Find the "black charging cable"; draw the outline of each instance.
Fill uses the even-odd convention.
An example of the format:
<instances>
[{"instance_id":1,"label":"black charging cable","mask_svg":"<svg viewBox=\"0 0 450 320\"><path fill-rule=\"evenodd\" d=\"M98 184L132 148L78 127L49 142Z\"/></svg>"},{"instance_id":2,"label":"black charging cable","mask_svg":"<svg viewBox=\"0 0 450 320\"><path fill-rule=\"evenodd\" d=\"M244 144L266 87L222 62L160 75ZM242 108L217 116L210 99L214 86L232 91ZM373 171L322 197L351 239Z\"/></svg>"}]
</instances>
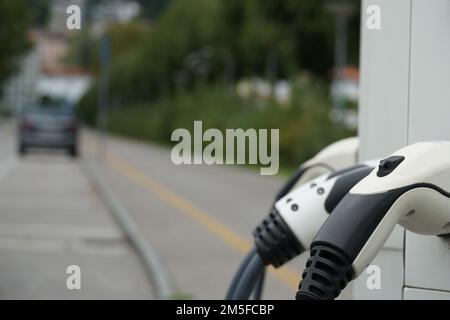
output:
<instances>
[{"instance_id":1,"label":"black charging cable","mask_svg":"<svg viewBox=\"0 0 450 320\"><path fill-rule=\"evenodd\" d=\"M265 265L254 246L249 252L241 263L233 278L225 298L227 300L234 300L238 299L240 300L249 299L253 292L254 300L260 300L262 296L264 286L266 270L265 269ZM278 192L275 198L275 200L272 206L280 199L290 192L295 185L309 167L300 166L290 177Z\"/></svg>"},{"instance_id":2,"label":"black charging cable","mask_svg":"<svg viewBox=\"0 0 450 320\"><path fill-rule=\"evenodd\" d=\"M237 284L233 295L231 300L249 300L250 297L255 288L255 285L261 277L265 269L265 265L263 261L259 255L255 253L250 260L247 265L241 276L240 280Z\"/></svg>"},{"instance_id":3,"label":"black charging cable","mask_svg":"<svg viewBox=\"0 0 450 320\"><path fill-rule=\"evenodd\" d=\"M225 299L227 300L231 300L233 296L237 286L240 280L243 273L247 267L248 264L253 257L256 253L256 249L254 246L248 253L243 260L236 271L229 288L226 295Z\"/></svg>"}]
</instances>

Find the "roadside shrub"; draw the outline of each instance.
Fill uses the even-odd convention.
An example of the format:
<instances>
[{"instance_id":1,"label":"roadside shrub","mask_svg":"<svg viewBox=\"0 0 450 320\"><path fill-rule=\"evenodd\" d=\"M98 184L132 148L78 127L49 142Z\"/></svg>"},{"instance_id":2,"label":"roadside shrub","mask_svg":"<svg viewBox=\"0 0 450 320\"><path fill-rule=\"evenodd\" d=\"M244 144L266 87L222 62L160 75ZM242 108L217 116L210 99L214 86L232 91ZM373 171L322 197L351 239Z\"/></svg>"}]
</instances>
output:
<instances>
[{"instance_id":1,"label":"roadside shrub","mask_svg":"<svg viewBox=\"0 0 450 320\"><path fill-rule=\"evenodd\" d=\"M228 128L280 129L280 163L285 167L293 167L306 160L328 144L334 141L355 133L338 124L332 123L329 118L329 104L327 92L320 83L296 81L294 87L292 100L288 109L281 108L273 101L262 102L238 97L230 88L222 86L210 86L200 87L193 91L177 93L174 97L161 99L151 104L142 104L131 107L113 109L109 115L109 128L111 132L165 145L171 145L170 137L173 130L180 128L186 128L192 132L194 120L203 120L203 130L210 128L217 128L223 132Z\"/></svg>"}]
</instances>

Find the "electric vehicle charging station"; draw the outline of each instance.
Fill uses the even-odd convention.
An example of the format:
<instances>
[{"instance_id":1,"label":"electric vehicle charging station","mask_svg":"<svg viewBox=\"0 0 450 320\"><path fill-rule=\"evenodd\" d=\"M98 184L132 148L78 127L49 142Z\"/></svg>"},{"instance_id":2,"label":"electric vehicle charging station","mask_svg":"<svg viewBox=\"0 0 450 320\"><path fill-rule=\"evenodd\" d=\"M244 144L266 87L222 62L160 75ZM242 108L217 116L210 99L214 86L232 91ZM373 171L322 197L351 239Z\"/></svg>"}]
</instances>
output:
<instances>
[{"instance_id":1,"label":"electric vehicle charging station","mask_svg":"<svg viewBox=\"0 0 450 320\"><path fill-rule=\"evenodd\" d=\"M363 0L361 8L361 44L360 63L361 69L359 115L360 161L383 157L402 147L419 141L450 140L450 103L450 0L423 1L419 0ZM381 288L369 290L367 281L371 274L364 272L352 284L353 299L450 299L450 238L418 235L397 226L384 247L371 264L380 267ZM369 29L366 23L368 17L367 8L374 5L379 8L381 29Z\"/></svg>"}]
</instances>

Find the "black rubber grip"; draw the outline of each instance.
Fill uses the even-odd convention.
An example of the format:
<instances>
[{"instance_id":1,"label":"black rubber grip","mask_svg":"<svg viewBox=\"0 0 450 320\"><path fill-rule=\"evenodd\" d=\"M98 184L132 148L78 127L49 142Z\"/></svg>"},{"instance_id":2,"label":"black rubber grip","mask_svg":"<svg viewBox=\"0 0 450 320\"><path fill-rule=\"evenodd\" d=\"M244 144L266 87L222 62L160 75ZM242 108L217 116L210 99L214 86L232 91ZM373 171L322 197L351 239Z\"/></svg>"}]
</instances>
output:
<instances>
[{"instance_id":1,"label":"black rubber grip","mask_svg":"<svg viewBox=\"0 0 450 320\"><path fill-rule=\"evenodd\" d=\"M266 265L271 265L277 268L297 256L305 250L287 225L275 208L273 208L269 215L257 226L253 232L254 239L256 248L258 253Z\"/></svg>"},{"instance_id":2,"label":"black rubber grip","mask_svg":"<svg viewBox=\"0 0 450 320\"><path fill-rule=\"evenodd\" d=\"M296 300L334 300L353 278L352 264L348 257L341 251L330 246L322 245L317 245L311 249L311 253L310 257L307 261L306 268L302 275L302 280L299 285L299 290L296 295Z\"/></svg>"}]
</instances>

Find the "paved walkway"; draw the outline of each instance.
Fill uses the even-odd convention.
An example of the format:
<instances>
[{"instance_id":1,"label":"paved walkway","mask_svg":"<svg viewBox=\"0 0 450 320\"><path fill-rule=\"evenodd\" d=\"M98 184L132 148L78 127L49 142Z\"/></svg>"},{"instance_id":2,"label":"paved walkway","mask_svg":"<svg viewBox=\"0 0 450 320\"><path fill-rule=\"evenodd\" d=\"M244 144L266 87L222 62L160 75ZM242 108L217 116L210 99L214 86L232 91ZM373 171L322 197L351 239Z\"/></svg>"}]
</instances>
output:
<instances>
[{"instance_id":1,"label":"paved walkway","mask_svg":"<svg viewBox=\"0 0 450 320\"><path fill-rule=\"evenodd\" d=\"M0 299L152 299L154 296L139 258L83 174L77 161L71 159L64 154L34 153L19 160L14 154L13 136L2 135L2 157L0 157ZM81 290L68 290L65 282L69 276L65 271L69 265L78 265L81 269Z\"/></svg>"}]
</instances>

